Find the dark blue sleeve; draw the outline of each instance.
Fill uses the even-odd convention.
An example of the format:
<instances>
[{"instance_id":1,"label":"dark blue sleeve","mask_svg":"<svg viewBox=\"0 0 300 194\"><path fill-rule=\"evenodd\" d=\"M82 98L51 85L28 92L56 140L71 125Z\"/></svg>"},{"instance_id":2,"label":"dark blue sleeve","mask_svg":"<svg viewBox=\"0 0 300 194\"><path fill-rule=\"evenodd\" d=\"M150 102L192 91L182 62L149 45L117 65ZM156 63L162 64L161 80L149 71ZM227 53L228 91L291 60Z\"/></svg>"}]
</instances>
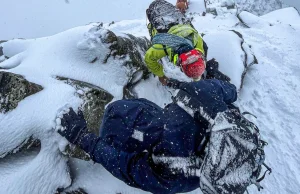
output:
<instances>
[{"instance_id":1,"label":"dark blue sleeve","mask_svg":"<svg viewBox=\"0 0 300 194\"><path fill-rule=\"evenodd\" d=\"M226 111L229 104L230 104L237 100L237 94L236 87L232 84L220 80L214 79L207 80L201 80L196 82L184 83L180 85L180 89L176 96L175 95L175 100L181 102L190 108L196 111L201 111L213 118L220 112Z\"/></svg>"},{"instance_id":2,"label":"dark blue sleeve","mask_svg":"<svg viewBox=\"0 0 300 194\"><path fill-rule=\"evenodd\" d=\"M131 186L155 193L168 193L168 183L162 180L153 170L150 165L152 159L150 153L146 152L136 153L128 153L121 151L117 150L113 147L107 144L94 134L89 133L83 136L80 140L79 146L90 155L93 161L100 164L114 176L119 179L123 181L127 184Z\"/></svg>"},{"instance_id":3,"label":"dark blue sleeve","mask_svg":"<svg viewBox=\"0 0 300 194\"><path fill-rule=\"evenodd\" d=\"M224 81L214 79L210 81L214 82L219 85L221 93L222 93L223 100L226 104L230 104L236 101L237 99L237 91L235 85L229 83Z\"/></svg>"}]
</instances>

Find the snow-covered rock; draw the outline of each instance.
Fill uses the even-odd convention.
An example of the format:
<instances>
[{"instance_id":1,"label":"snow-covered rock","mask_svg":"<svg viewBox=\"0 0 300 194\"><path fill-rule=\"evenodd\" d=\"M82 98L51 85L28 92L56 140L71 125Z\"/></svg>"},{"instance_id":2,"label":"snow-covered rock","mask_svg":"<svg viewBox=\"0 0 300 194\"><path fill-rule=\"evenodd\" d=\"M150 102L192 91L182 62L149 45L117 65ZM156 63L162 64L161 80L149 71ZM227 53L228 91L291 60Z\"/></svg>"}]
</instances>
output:
<instances>
[{"instance_id":1,"label":"snow-covered rock","mask_svg":"<svg viewBox=\"0 0 300 194\"><path fill-rule=\"evenodd\" d=\"M223 9L221 8L233 9L233 8L237 9L237 13L239 13L243 11L246 11L259 16L284 7L285 6L282 2L281 0L231 0L205 0L206 4L207 12L212 12L216 14L217 14Z\"/></svg>"},{"instance_id":2,"label":"snow-covered rock","mask_svg":"<svg viewBox=\"0 0 300 194\"><path fill-rule=\"evenodd\" d=\"M14 109L17 107L19 102L23 100L23 99L40 91L43 89L41 86L34 83L29 82L21 76L12 73L6 72L0 72L0 112L5 113Z\"/></svg>"},{"instance_id":3,"label":"snow-covered rock","mask_svg":"<svg viewBox=\"0 0 300 194\"><path fill-rule=\"evenodd\" d=\"M246 69L245 63L246 55L242 48L243 40L237 34L232 31L226 31L224 32L218 32L205 35L204 39L209 46L208 59L215 58L219 63L219 67L220 71L224 73L231 78L231 82L238 88L242 88L242 76Z\"/></svg>"},{"instance_id":4,"label":"snow-covered rock","mask_svg":"<svg viewBox=\"0 0 300 194\"><path fill-rule=\"evenodd\" d=\"M71 178L68 171L67 158L62 152L75 157L86 158L84 154L77 149L66 152L67 141L55 132L61 123L55 116L65 108L82 109L85 117L92 132L97 134L105 106L113 100L124 98L124 89L130 90L126 97L133 97L131 91L134 85L147 78L149 73L143 60L145 52L149 45L149 40L143 37L136 37L129 34L121 34L115 35L112 31L101 28L98 24L93 24L72 29L54 36L31 40L24 40L18 39L2 43L4 55L10 58L0 63L0 67L5 70L0 71L1 112L0 117L0 156L4 157L30 147L31 142L41 142L41 148L35 157L22 166L19 173L22 177L18 183L18 187L9 187L13 184L14 178L7 180L7 184L0 188L0 193L54 193L59 188L65 188L71 184Z\"/></svg>"},{"instance_id":5,"label":"snow-covered rock","mask_svg":"<svg viewBox=\"0 0 300 194\"><path fill-rule=\"evenodd\" d=\"M237 8L239 13L243 11L247 11L256 15L260 16L275 10L283 8L284 6L281 0L235 0L236 2Z\"/></svg>"},{"instance_id":6,"label":"snow-covered rock","mask_svg":"<svg viewBox=\"0 0 300 194\"><path fill-rule=\"evenodd\" d=\"M252 27L261 28L269 25L272 25L260 17L255 15L251 13L246 11L242 11L238 16L238 17L242 23L248 27Z\"/></svg>"},{"instance_id":7,"label":"snow-covered rock","mask_svg":"<svg viewBox=\"0 0 300 194\"><path fill-rule=\"evenodd\" d=\"M104 193L112 194L119 193L146 193L140 190L130 187L115 178L100 165L92 162L75 159L70 159L67 166L68 158L61 154L67 144L66 140L57 134L54 129L59 122L54 119L62 107L72 107L76 110L83 107L86 101L87 107L93 107L85 100L94 99L105 94L108 102L113 95L114 100L124 97L124 87L129 86L128 96L133 95L146 98L162 106L170 102L172 92L169 88L161 86L156 77L151 76L145 80L141 79L144 71L136 71L135 65L126 65L130 57L126 55L116 55L122 51L110 52L110 43L101 44L101 37L107 33L98 29L98 24L75 28L50 37L28 40L12 40L2 44L4 55L11 58L0 63L0 68L6 68L5 72L21 75L29 82L43 86L43 90L22 100L15 109L4 114L0 112L0 153L17 152L19 146L27 139L31 137L40 141L40 146L9 155L0 159L0 193L42 193L51 194L57 191L77 191L81 189L89 194ZM279 10L261 17L256 17L245 12L244 19L249 24L248 28L238 24L239 20L236 16L236 10L229 10L221 5L220 1L214 1L220 14L216 16L208 14L204 17L194 14L194 25L197 30L205 34L204 39L208 41L209 57L215 57L220 63L220 68L228 74L237 85L242 85L237 104L241 109L254 113L257 117L256 121L263 137L269 144L266 148L266 161L273 169L273 173L265 179L262 183L264 193L300 193L299 165L300 161L299 128L300 103L299 99L300 71L299 66L300 56L298 50L300 46L299 37L299 14L289 9ZM110 30L118 37L112 36L111 40L124 42L123 37L130 38L127 34L131 34L135 36L148 36L144 18L137 20L118 21L109 26L104 24L105 28ZM186 79L177 67L167 64L166 73L171 76L175 75L184 80ZM106 102L102 102L100 106L92 110L93 114L101 113ZM191 0L190 8L198 11L195 1ZM143 59L144 49L136 49L141 56L136 59ZM250 193L259 193L255 186L249 188ZM199 189L190 193L197 194L202 193ZM86 85L77 87L76 81ZM126 49L134 51L135 45ZM99 89L105 93L94 94ZM242 83L241 76L247 70ZM133 88L130 83L137 83ZM98 121L91 124L98 126ZM247 4L254 3L250 0Z\"/></svg>"},{"instance_id":8,"label":"snow-covered rock","mask_svg":"<svg viewBox=\"0 0 300 194\"><path fill-rule=\"evenodd\" d=\"M286 8L274 11L267 14L261 16L261 18L271 23L275 23L273 24L279 23L295 25L300 25L300 18L299 13L296 9L292 7L287 7L289 8Z\"/></svg>"}]
</instances>

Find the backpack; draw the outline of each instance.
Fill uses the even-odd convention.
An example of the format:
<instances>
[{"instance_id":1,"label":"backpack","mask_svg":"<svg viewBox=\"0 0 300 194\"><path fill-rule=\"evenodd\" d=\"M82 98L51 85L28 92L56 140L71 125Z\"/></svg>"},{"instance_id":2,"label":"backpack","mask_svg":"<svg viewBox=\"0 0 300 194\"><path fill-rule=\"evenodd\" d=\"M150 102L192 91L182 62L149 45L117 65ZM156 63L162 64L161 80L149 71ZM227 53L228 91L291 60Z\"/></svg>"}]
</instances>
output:
<instances>
[{"instance_id":1,"label":"backpack","mask_svg":"<svg viewBox=\"0 0 300 194\"><path fill-rule=\"evenodd\" d=\"M165 33L160 33L156 35L155 35L152 40L152 47L156 44L160 44L164 46L164 51L168 57L167 48L171 48L174 54L178 54L179 55L183 53L187 52L193 49L194 49L193 41L189 39L178 36L173 34ZM175 56L171 56L171 60L173 57Z\"/></svg>"},{"instance_id":2,"label":"backpack","mask_svg":"<svg viewBox=\"0 0 300 194\"><path fill-rule=\"evenodd\" d=\"M206 154L200 170L200 188L204 194L217 194L226 193L243 194L249 185L254 184L257 186L258 190L263 189L259 182L263 180L267 171L271 172L272 171L264 162L265 158L264 147L267 143L261 139L258 127L241 115L237 118L231 114L221 113L216 118L214 123L211 128L209 136L209 141L206 148ZM262 166L268 168L260 179L259 176L261 172Z\"/></svg>"},{"instance_id":3,"label":"backpack","mask_svg":"<svg viewBox=\"0 0 300 194\"><path fill-rule=\"evenodd\" d=\"M200 179L200 188L204 194L223 194L227 193L242 194L246 191L249 185L254 184L258 187L258 190L262 189L260 183L264 178L267 172L271 173L273 171L264 163L265 157L264 147L268 144L261 139L260 131L256 125L244 117L240 112L238 108L233 105L228 105L228 111L218 113L215 119L212 119L203 109L203 107L198 108L195 97L186 92L186 88L183 92L182 87L187 87L186 85L178 86L180 90L173 99L177 104L182 104L181 107L194 116L195 119L202 122L205 121L210 123L210 127L208 129L204 139L199 146L199 150L203 150L204 158L198 173L197 173ZM263 166L267 169L261 178L259 178Z\"/></svg>"},{"instance_id":4,"label":"backpack","mask_svg":"<svg viewBox=\"0 0 300 194\"><path fill-rule=\"evenodd\" d=\"M172 4L164 0L154 0L150 5L146 12L147 17L151 25L151 28L155 28L157 31L162 32L166 32L173 26L179 24L183 24L187 21L184 15ZM150 36L152 33L152 29L150 30L149 28Z\"/></svg>"}]
</instances>

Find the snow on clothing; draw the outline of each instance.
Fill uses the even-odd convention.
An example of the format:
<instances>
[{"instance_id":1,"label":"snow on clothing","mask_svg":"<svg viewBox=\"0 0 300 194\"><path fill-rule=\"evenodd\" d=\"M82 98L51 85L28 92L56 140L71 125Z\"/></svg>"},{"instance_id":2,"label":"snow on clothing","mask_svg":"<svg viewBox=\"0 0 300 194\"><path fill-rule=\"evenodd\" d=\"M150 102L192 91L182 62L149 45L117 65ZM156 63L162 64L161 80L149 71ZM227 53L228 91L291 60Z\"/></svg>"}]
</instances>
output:
<instances>
[{"instance_id":1,"label":"snow on clothing","mask_svg":"<svg viewBox=\"0 0 300 194\"><path fill-rule=\"evenodd\" d=\"M153 103L145 99L137 99L133 100L122 100L114 102L107 107L100 130L100 137L90 133L81 137L79 143L80 147L88 153L94 161L101 164L116 177L131 186L154 193L171 193L189 192L199 187L199 177L193 175L187 176L181 171L174 172L167 166L171 165L168 161L160 162L160 158L177 158L179 162L185 160L192 161L195 157L199 157L198 152L198 147L203 137L204 132L207 128L207 123L200 123L175 103L169 104L166 108L162 109ZM209 98L205 102L207 108L212 110L213 116L218 113L213 111L225 111L227 108L226 104L236 101L236 90L233 85L217 80L202 80L202 81L191 83L193 88L195 86L201 101L207 95L214 94L214 98ZM220 109L215 109L216 105L222 105ZM200 163L197 167L200 168Z\"/></svg>"},{"instance_id":2,"label":"snow on clothing","mask_svg":"<svg viewBox=\"0 0 300 194\"><path fill-rule=\"evenodd\" d=\"M175 54L173 49L169 47L166 44L166 50L162 44L154 44L153 46L148 49L145 55L145 61L149 70L154 74L158 76L158 77L162 77L164 76L163 67L158 61L162 58L166 56L168 56L170 61L173 61L173 58ZM204 43L203 39L202 38L198 33L191 25L187 24L180 24L174 26L169 29L168 33L171 34L190 39L192 40L194 47L194 48L198 49L201 53L205 54Z\"/></svg>"}]
</instances>

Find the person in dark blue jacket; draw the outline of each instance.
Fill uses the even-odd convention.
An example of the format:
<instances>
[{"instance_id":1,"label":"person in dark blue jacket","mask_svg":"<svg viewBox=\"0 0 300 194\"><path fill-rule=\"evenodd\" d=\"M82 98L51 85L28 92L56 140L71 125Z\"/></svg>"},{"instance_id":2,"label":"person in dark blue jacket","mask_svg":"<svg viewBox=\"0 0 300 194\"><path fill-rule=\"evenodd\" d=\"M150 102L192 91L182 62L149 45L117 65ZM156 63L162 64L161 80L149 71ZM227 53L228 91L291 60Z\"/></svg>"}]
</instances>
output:
<instances>
[{"instance_id":1,"label":"person in dark blue jacket","mask_svg":"<svg viewBox=\"0 0 300 194\"><path fill-rule=\"evenodd\" d=\"M129 185L149 192L168 194L188 192L199 188L199 177L196 172L200 167L204 154L203 149L206 132L211 121L216 117L217 113L227 111L229 105L237 99L236 87L228 82L224 82L219 80L212 79L188 83L177 83L176 85L179 90L178 94L174 98L174 102L168 105L163 109L151 102L145 99L121 100L111 103L105 111L100 129L100 136L87 132L87 126L81 111L77 115L71 108L68 114L63 115L62 122L62 126L66 129L63 131L57 131L71 143L79 145L83 150L89 154L92 160L100 164L113 175L124 182ZM198 111L194 112L185 107L197 107Z\"/></svg>"}]
</instances>

